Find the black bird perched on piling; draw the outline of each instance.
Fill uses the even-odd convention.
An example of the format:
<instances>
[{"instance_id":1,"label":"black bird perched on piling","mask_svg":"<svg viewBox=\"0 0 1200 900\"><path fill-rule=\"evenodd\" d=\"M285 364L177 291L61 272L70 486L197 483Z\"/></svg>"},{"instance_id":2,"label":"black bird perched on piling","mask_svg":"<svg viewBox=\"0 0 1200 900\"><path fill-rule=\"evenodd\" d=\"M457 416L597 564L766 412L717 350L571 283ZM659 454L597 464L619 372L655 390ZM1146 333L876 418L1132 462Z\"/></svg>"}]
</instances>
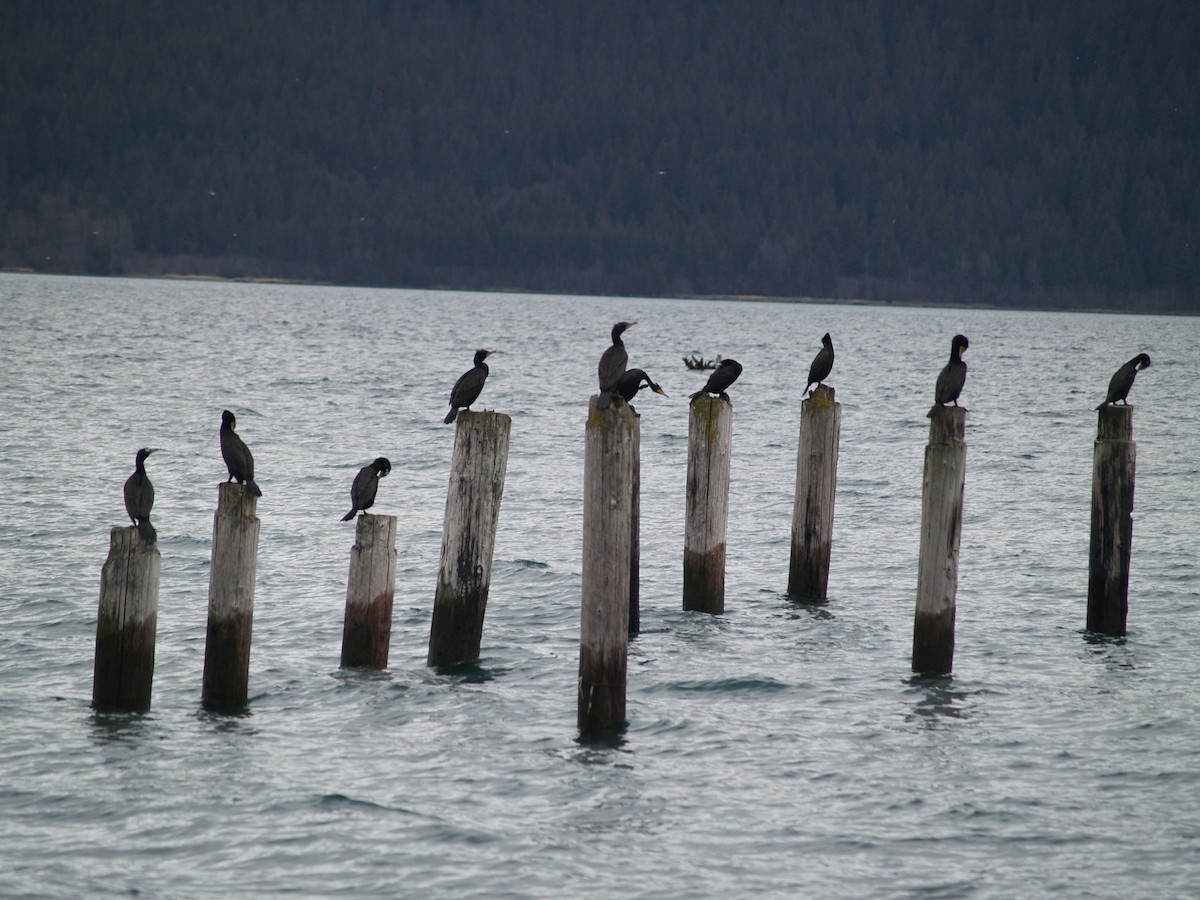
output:
<instances>
[{"instance_id":1,"label":"black bird perched on piling","mask_svg":"<svg viewBox=\"0 0 1200 900\"><path fill-rule=\"evenodd\" d=\"M704 393L717 394L720 398L725 400L729 399L725 391L731 384L735 382L742 372L743 366L733 359L723 359L719 365L712 373L702 389L690 395L690 399L694 399Z\"/></svg>"},{"instance_id":2,"label":"black bird perched on piling","mask_svg":"<svg viewBox=\"0 0 1200 900\"><path fill-rule=\"evenodd\" d=\"M1107 405L1114 404L1119 401L1127 405L1127 396L1134 382L1137 372L1150 366L1152 361L1147 354L1141 353L1121 366L1111 378L1108 388L1106 400L1095 409L1099 410Z\"/></svg>"},{"instance_id":3,"label":"black bird perched on piling","mask_svg":"<svg viewBox=\"0 0 1200 900\"><path fill-rule=\"evenodd\" d=\"M157 448L142 448L136 453L135 471L124 483L124 502L127 513L143 540L156 541L156 532L149 519L154 501L154 489L145 469L145 462L149 455L157 451Z\"/></svg>"},{"instance_id":4,"label":"black bird perched on piling","mask_svg":"<svg viewBox=\"0 0 1200 900\"><path fill-rule=\"evenodd\" d=\"M967 364L961 360L961 353L969 347L969 341L964 335L958 334L952 338L950 358L939 374L935 388L935 404L926 415L931 419L938 408L952 402L958 407L957 400L964 386L967 373Z\"/></svg>"},{"instance_id":5,"label":"black bird perched on piling","mask_svg":"<svg viewBox=\"0 0 1200 900\"><path fill-rule=\"evenodd\" d=\"M649 387L652 391L665 397L668 396L661 386L651 380L645 371L639 368L627 370L618 382L617 393L627 402L631 402L642 387Z\"/></svg>"},{"instance_id":6,"label":"black bird perched on piling","mask_svg":"<svg viewBox=\"0 0 1200 900\"><path fill-rule=\"evenodd\" d=\"M831 335L827 332L822 339L822 348L815 357L810 367L805 393L808 394L813 385L822 386L824 379L828 377L832 369L835 356Z\"/></svg>"},{"instance_id":7,"label":"black bird perched on piling","mask_svg":"<svg viewBox=\"0 0 1200 900\"><path fill-rule=\"evenodd\" d=\"M624 331L637 323L623 321L614 324L611 334L612 344L601 356L598 366L600 397L597 408L602 410L608 407L614 394L618 391L620 381L626 370L628 355L621 336Z\"/></svg>"},{"instance_id":8,"label":"black bird perched on piling","mask_svg":"<svg viewBox=\"0 0 1200 900\"><path fill-rule=\"evenodd\" d=\"M235 480L240 484L245 484L247 490L252 496L261 497L262 492L254 480L254 459L247 445L235 432L236 416L230 411L225 409L222 413L222 422L220 430L220 449L229 474L228 482Z\"/></svg>"},{"instance_id":9,"label":"black bird perched on piling","mask_svg":"<svg viewBox=\"0 0 1200 900\"><path fill-rule=\"evenodd\" d=\"M489 368L484 360L495 351L479 349L475 352L473 368L464 373L456 382L452 389L449 401L450 410L444 420L445 425L454 422L460 408L465 408L469 410L470 405L478 399L489 373Z\"/></svg>"},{"instance_id":10,"label":"black bird perched on piling","mask_svg":"<svg viewBox=\"0 0 1200 900\"><path fill-rule=\"evenodd\" d=\"M344 522L352 520L358 512L368 510L374 503L377 492L379 479L385 477L390 473L391 465L387 458L379 457L370 464L360 469L353 481L351 491L352 509L340 520Z\"/></svg>"}]
</instances>

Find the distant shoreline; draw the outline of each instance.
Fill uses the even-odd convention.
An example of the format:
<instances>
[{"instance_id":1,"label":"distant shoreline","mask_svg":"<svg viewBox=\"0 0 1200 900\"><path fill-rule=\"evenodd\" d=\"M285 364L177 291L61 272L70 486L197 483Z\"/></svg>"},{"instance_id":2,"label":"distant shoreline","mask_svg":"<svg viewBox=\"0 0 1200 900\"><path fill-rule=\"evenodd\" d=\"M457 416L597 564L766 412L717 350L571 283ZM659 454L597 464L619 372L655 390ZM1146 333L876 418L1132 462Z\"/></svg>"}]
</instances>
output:
<instances>
[{"instance_id":1,"label":"distant shoreline","mask_svg":"<svg viewBox=\"0 0 1200 900\"><path fill-rule=\"evenodd\" d=\"M1027 304L1002 305L984 302L966 304L934 301L885 300L864 298L825 298L802 296L675 294L653 295L629 294L594 294L565 291L550 291L511 287L464 288L445 286L410 286L354 284L263 276L224 277L217 275L175 273L151 274L128 273L116 275L47 272L18 267L0 267L0 274L23 274L53 277L75 277L138 280L166 280L329 287L372 290L430 291L448 293L526 294L540 296L631 298L653 300L658 299L768 303L813 304L844 306L949 309L1150 316L1191 317L1200 315L1200 311L1124 310L1096 307L1039 306Z\"/></svg>"}]
</instances>

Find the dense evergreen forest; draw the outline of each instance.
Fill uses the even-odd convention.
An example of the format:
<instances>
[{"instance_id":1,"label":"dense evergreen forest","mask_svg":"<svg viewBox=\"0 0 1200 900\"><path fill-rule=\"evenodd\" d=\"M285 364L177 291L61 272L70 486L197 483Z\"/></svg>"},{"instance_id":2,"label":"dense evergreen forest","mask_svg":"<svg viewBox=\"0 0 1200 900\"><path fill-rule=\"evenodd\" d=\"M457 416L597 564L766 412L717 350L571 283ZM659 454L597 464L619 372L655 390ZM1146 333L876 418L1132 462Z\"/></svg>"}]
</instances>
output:
<instances>
[{"instance_id":1,"label":"dense evergreen forest","mask_svg":"<svg viewBox=\"0 0 1200 900\"><path fill-rule=\"evenodd\" d=\"M1191 0L505 0L5 0L0 13L0 265L55 272L208 274L374 284L604 293L805 296L1200 312L1200 5Z\"/></svg>"}]
</instances>

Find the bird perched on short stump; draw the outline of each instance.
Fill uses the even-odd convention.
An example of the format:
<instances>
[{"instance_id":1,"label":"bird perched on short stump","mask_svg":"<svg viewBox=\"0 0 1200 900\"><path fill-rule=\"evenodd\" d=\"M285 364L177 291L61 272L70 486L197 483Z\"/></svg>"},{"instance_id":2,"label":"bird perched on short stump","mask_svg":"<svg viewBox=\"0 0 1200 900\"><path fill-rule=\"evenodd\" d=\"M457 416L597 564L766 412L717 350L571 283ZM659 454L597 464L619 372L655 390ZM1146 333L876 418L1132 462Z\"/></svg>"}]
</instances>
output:
<instances>
[{"instance_id":1,"label":"bird perched on short stump","mask_svg":"<svg viewBox=\"0 0 1200 900\"><path fill-rule=\"evenodd\" d=\"M154 488L145 469L145 462L149 455L156 452L158 448L141 448L136 455L134 472L124 483L124 502L127 513L142 539L148 541L156 541L156 532L150 521L150 516L154 501Z\"/></svg>"},{"instance_id":2,"label":"bird perched on short stump","mask_svg":"<svg viewBox=\"0 0 1200 900\"><path fill-rule=\"evenodd\" d=\"M614 395L618 395L619 383L626 370L628 359L628 354L623 343L622 334L637 322L623 321L614 324L611 333L612 345L603 352L598 364L598 376L600 393L598 409L603 410L609 406Z\"/></svg>"},{"instance_id":3,"label":"bird perched on short stump","mask_svg":"<svg viewBox=\"0 0 1200 900\"><path fill-rule=\"evenodd\" d=\"M818 386L823 386L823 382L830 374L833 366L835 355L831 335L827 332L822 339L822 348L817 354L810 367L805 393L809 393L814 384Z\"/></svg>"},{"instance_id":4,"label":"bird perched on short stump","mask_svg":"<svg viewBox=\"0 0 1200 900\"><path fill-rule=\"evenodd\" d=\"M496 351L478 349L474 356L474 366L458 378L452 389L449 401L450 410L444 419L445 425L454 422L460 409L469 409L470 405L478 399L489 374L489 368L484 360Z\"/></svg>"},{"instance_id":5,"label":"bird perched on short stump","mask_svg":"<svg viewBox=\"0 0 1200 900\"><path fill-rule=\"evenodd\" d=\"M639 368L628 369L618 382L617 392L627 403L631 402L642 387L649 387L653 392L666 397L668 396L658 383L653 382L645 371Z\"/></svg>"},{"instance_id":6,"label":"bird perched on short stump","mask_svg":"<svg viewBox=\"0 0 1200 900\"><path fill-rule=\"evenodd\" d=\"M222 422L220 430L220 444L222 456L227 467L228 474L227 483L235 480L240 484L244 484L247 492L256 497L262 497L262 492L254 480L254 462L253 457L247 445L235 432L236 424L236 416L230 411L225 409L222 413Z\"/></svg>"},{"instance_id":7,"label":"bird perched on short stump","mask_svg":"<svg viewBox=\"0 0 1200 900\"><path fill-rule=\"evenodd\" d=\"M962 352L969 347L969 341L963 334L957 334L952 338L950 358L939 374L935 386L935 403L926 416L931 418L940 407L952 402L958 407L957 401L965 384L967 372L967 364L961 359Z\"/></svg>"},{"instance_id":8,"label":"bird perched on short stump","mask_svg":"<svg viewBox=\"0 0 1200 900\"><path fill-rule=\"evenodd\" d=\"M1150 366L1152 362L1148 354L1141 353L1122 365L1111 378L1105 401L1095 408L1099 410L1105 406L1120 402L1127 405L1127 396L1134 382L1137 372Z\"/></svg>"},{"instance_id":9,"label":"bird perched on short stump","mask_svg":"<svg viewBox=\"0 0 1200 900\"><path fill-rule=\"evenodd\" d=\"M694 399L705 393L718 395L721 399L729 400L725 390L738 379L743 369L742 365L735 360L726 358L722 360L709 377L704 387L700 390L690 395L690 399Z\"/></svg>"},{"instance_id":10,"label":"bird perched on short stump","mask_svg":"<svg viewBox=\"0 0 1200 900\"><path fill-rule=\"evenodd\" d=\"M351 521L358 512L367 510L372 507L375 501L378 487L379 479L387 476L391 470L391 465L389 459L382 457L378 457L370 464L361 468L355 477L351 488L352 508L340 521Z\"/></svg>"}]
</instances>

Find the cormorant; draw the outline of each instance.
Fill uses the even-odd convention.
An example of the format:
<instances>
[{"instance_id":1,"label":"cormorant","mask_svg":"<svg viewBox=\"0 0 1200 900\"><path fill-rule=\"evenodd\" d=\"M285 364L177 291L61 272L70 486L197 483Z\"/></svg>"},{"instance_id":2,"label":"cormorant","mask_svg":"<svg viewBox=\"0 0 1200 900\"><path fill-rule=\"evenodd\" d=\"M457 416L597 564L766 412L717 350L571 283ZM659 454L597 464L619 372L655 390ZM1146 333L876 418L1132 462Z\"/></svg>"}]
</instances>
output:
<instances>
[{"instance_id":1,"label":"cormorant","mask_svg":"<svg viewBox=\"0 0 1200 900\"><path fill-rule=\"evenodd\" d=\"M832 369L835 356L831 335L827 332L822 339L822 348L815 357L810 367L805 393L808 394L813 385L822 386L824 379L828 377Z\"/></svg>"},{"instance_id":2,"label":"cormorant","mask_svg":"<svg viewBox=\"0 0 1200 900\"><path fill-rule=\"evenodd\" d=\"M652 391L665 397L668 396L659 385L651 380L645 371L639 368L627 370L618 382L617 393L627 402L631 402L642 387L649 387Z\"/></svg>"},{"instance_id":3,"label":"cormorant","mask_svg":"<svg viewBox=\"0 0 1200 900\"><path fill-rule=\"evenodd\" d=\"M950 359L938 375L935 388L935 404L926 415L931 418L939 407L951 402L957 407L957 400L964 386L967 373L967 364L961 360L961 353L969 347L969 341L964 335L958 334L952 338Z\"/></svg>"},{"instance_id":4,"label":"cormorant","mask_svg":"<svg viewBox=\"0 0 1200 900\"><path fill-rule=\"evenodd\" d=\"M371 464L360 469L353 481L351 490L352 502L352 509L340 521L351 521L359 511L366 511L373 505L377 492L379 479L385 477L390 473L391 465L387 458L378 457Z\"/></svg>"},{"instance_id":5,"label":"cormorant","mask_svg":"<svg viewBox=\"0 0 1200 900\"><path fill-rule=\"evenodd\" d=\"M452 389L449 401L450 410L443 422L447 424L454 422L460 408L465 408L469 410L470 405L478 399L489 373L489 369L484 360L495 351L478 349L474 356L474 366L459 378Z\"/></svg>"},{"instance_id":6,"label":"cormorant","mask_svg":"<svg viewBox=\"0 0 1200 900\"><path fill-rule=\"evenodd\" d=\"M154 501L154 489L145 469L145 462L149 455L157 451L157 448L141 448L136 455L135 471L124 483L124 500L126 511L143 540L156 541L156 532L149 519Z\"/></svg>"},{"instance_id":7,"label":"cormorant","mask_svg":"<svg viewBox=\"0 0 1200 900\"><path fill-rule=\"evenodd\" d=\"M258 497L262 496L262 492L254 480L254 461L250 450L241 438L235 433L236 417L231 411L225 409L222 413L222 422L220 430L220 447L229 475L227 483L236 479L239 484L245 484L246 490L253 496Z\"/></svg>"},{"instance_id":8,"label":"cormorant","mask_svg":"<svg viewBox=\"0 0 1200 900\"><path fill-rule=\"evenodd\" d=\"M622 333L637 323L623 321L614 324L611 334L612 344L601 356L598 366L600 397L597 408L601 410L608 408L614 394L618 389L620 380L626 370L628 355L621 337Z\"/></svg>"},{"instance_id":9,"label":"cormorant","mask_svg":"<svg viewBox=\"0 0 1200 900\"><path fill-rule=\"evenodd\" d=\"M1134 382L1137 372L1150 366L1152 361L1147 354L1141 353L1121 366L1111 378L1108 388L1106 400L1095 409L1100 410L1104 405L1114 404L1119 401L1127 405L1127 396Z\"/></svg>"},{"instance_id":10,"label":"cormorant","mask_svg":"<svg viewBox=\"0 0 1200 900\"><path fill-rule=\"evenodd\" d=\"M718 367L712 372L703 388L692 394L689 398L694 399L704 393L717 394L721 399L728 400L728 396L725 392L728 387L737 380L741 373L743 368L740 363L732 359L723 359Z\"/></svg>"}]
</instances>

